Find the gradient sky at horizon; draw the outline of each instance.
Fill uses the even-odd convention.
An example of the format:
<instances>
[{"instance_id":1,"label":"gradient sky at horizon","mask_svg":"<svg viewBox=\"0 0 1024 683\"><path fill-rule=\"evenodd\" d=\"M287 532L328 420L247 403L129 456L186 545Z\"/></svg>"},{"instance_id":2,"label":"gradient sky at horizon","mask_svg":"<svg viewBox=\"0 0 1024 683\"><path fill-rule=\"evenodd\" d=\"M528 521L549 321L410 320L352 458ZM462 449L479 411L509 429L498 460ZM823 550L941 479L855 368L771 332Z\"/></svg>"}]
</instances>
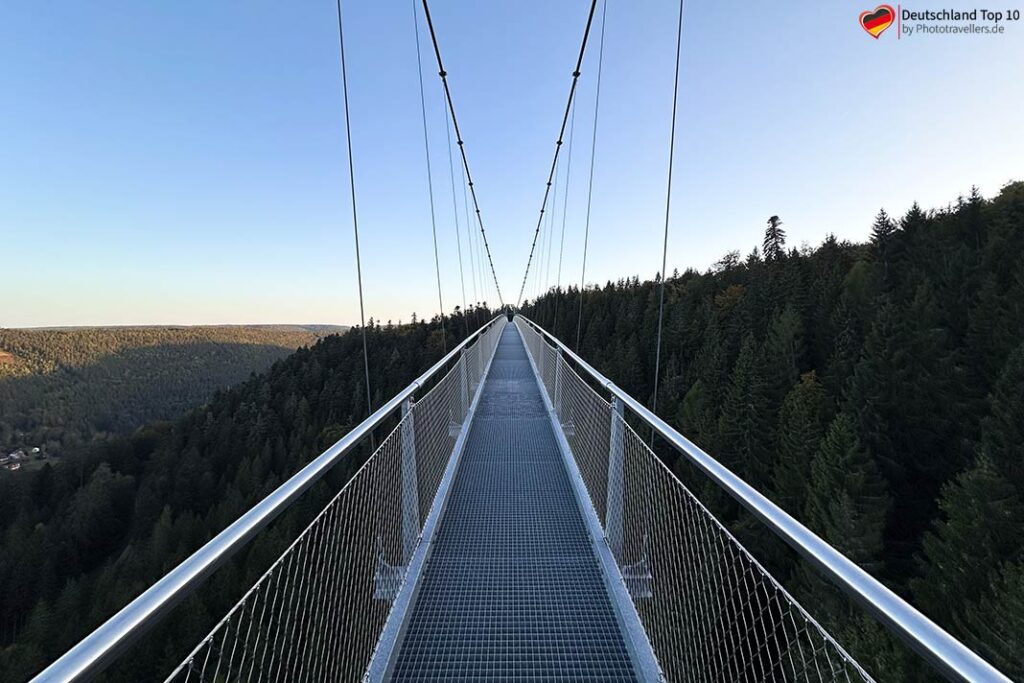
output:
<instances>
[{"instance_id":1,"label":"gradient sky at horizon","mask_svg":"<svg viewBox=\"0 0 1024 683\"><path fill-rule=\"evenodd\" d=\"M0 291L0 326L251 323L358 323L358 314L334 4L269 2L77 3L61 0L49 3L5 3L0 10L0 131L0 254L6 271ZM975 184L989 197L1010 180L1024 179L1021 111L1024 106L1024 21L995 36L869 36L857 25L860 4L818 2L765 3L688 1L686 8L669 268L706 268L732 248L746 254L760 241L766 217L781 215L793 246L819 243L828 232L849 240L864 240L879 206L898 216L916 199L926 208L946 205ZM436 2L431 6L505 300L516 300L589 3L524 0L513 2ZM412 2L345 1L344 10L367 315L384 321L438 312L414 42ZM609 2L587 282L653 274L660 267L676 2ZM422 46L445 308L461 304L442 94L424 32ZM584 66L577 112L561 283L579 282L599 32L597 24ZM467 297L497 302L471 275L465 225L460 222ZM542 258L541 286L556 283L558 250ZM525 295L534 297L539 285L532 276ZM564 153L557 196L564 197ZM922 1L914 10L945 5Z\"/></svg>"}]
</instances>

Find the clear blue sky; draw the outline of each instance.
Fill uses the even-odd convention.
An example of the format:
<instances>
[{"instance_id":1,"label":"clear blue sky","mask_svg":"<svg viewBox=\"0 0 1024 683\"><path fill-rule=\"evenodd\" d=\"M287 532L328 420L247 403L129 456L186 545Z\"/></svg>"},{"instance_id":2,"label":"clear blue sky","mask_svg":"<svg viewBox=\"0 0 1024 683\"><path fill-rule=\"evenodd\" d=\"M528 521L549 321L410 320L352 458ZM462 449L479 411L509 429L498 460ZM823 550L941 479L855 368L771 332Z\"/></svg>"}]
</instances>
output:
<instances>
[{"instance_id":1,"label":"clear blue sky","mask_svg":"<svg viewBox=\"0 0 1024 683\"><path fill-rule=\"evenodd\" d=\"M0 10L0 251L5 273L0 290L0 325L294 322L351 323L358 319L333 2L5 2ZM997 36L868 37L856 24L861 5L820 0L782 3L689 0L686 7L676 179L668 268L705 268L731 248L746 253L759 242L766 216L780 214L793 244L818 243L828 233L863 240L879 206L900 215L915 198L927 207L945 204L975 184L989 197L1009 180L1024 178L1024 22ZM515 301L588 4L583 1L436 1L432 7L505 299ZM414 44L411 1L346 0L345 7L356 170L368 316L398 320L437 312ZM636 274L651 278L660 261L676 3L610 1L588 271L589 282ZM424 44L445 307L461 304L440 86ZM597 49L595 33L582 76L562 280L578 281ZM465 253L467 299L474 289ZM556 251L547 281L554 284Z\"/></svg>"}]
</instances>

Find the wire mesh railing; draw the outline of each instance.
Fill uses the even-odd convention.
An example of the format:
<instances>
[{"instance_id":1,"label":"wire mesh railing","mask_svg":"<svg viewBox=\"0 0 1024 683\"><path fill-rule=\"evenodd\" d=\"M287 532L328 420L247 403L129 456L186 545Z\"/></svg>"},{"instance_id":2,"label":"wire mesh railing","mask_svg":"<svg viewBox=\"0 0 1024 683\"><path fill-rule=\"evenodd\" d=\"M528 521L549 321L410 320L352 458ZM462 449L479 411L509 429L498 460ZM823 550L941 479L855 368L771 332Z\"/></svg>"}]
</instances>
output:
<instances>
[{"instance_id":1,"label":"wire mesh railing","mask_svg":"<svg viewBox=\"0 0 1024 683\"><path fill-rule=\"evenodd\" d=\"M870 617L906 643L935 672L952 681L1003 681L1010 679L964 645L635 400L554 337L523 316L514 318L547 392L630 599L665 677L671 680L871 680L870 676L805 610L674 475L626 422L626 410L673 448L698 471L747 510L770 533L787 543L820 575L833 583Z\"/></svg>"},{"instance_id":2,"label":"wire mesh railing","mask_svg":"<svg viewBox=\"0 0 1024 683\"><path fill-rule=\"evenodd\" d=\"M515 320L549 397L620 572L666 680L728 681L871 681L870 677L743 547L662 462L626 422L621 401L605 399L582 378L555 347L521 317Z\"/></svg>"},{"instance_id":3,"label":"wire mesh railing","mask_svg":"<svg viewBox=\"0 0 1024 683\"><path fill-rule=\"evenodd\" d=\"M93 679L126 653L132 644L161 621L182 600L204 585L210 576L344 458L359 449L376 428L393 422L401 410L399 422L357 472L169 677L167 681L251 681L353 679L362 676L404 580L410 556L419 552L420 536L487 368L507 320L501 315L480 328L389 401L37 675L32 683L68 683ZM417 402L415 394L427 390Z\"/></svg>"},{"instance_id":4,"label":"wire mesh railing","mask_svg":"<svg viewBox=\"0 0 1024 683\"><path fill-rule=\"evenodd\" d=\"M167 682L288 681L358 680L366 670L395 598L405 579L406 569L471 405L505 323L501 320L484 333L476 344L466 348L445 376L419 400L403 405L401 420L362 467L232 609L167 678Z\"/></svg>"}]
</instances>

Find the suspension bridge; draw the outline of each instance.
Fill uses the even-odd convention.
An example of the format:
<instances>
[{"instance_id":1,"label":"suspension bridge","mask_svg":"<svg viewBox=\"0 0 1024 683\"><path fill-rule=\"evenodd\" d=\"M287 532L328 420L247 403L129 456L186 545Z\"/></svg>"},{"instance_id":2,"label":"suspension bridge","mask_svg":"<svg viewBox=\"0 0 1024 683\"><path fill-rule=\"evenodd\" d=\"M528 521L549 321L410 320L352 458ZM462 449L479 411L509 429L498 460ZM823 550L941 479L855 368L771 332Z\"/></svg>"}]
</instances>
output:
<instances>
[{"instance_id":1,"label":"suspension bridge","mask_svg":"<svg viewBox=\"0 0 1024 683\"><path fill-rule=\"evenodd\" d=\"M922 666L951 681L1006 681L1010 680L657 416L577 355L570 346L504 304L433 22L426 1L422 2L480 240L466 247L482 257L470 266L475 277L485 257L505 312L481 327L385 404L373 410L366 360L367 418L33 679L42 683L92 680L130 653L132 644L158 624L346 457L369 445L366 462L208 633L195 633L195 647L165 675L168 683L251 681L870 681L886 672L870 671L815 619L814 605L801 605L671 471L650 447L655 437L745 510L770 534L782 540L851 600L861 618L875 620L919 655ZM519 296L521 304L557 173L564 135L575 127L574 96L598 3L593 0L588 17ZM341 5L337 4L350 176L354 175ZM358 225L354 182L350 185L362 315L362 267L358 260ZM676 55L676 99L683 13L680 2ZM664 234L667 246L671 185L671 153Z\"/></svg>"}]
</instances>

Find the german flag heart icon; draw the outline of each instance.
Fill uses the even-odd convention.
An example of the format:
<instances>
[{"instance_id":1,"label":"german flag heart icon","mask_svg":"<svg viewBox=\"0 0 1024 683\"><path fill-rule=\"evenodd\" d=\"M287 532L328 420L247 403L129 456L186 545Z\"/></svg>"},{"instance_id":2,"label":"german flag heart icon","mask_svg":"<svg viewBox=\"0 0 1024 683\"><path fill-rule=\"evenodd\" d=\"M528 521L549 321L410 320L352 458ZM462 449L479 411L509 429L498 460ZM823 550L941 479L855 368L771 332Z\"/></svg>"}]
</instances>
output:
<instances>
[{"instance_id":1,"label":"german flag heart icon","mask_svg":"<svg viewBox=\"0 0 1024 683\"><path fill-rule=\"evenodd\" d=\"M873 10L862 12L859 16L859 20L862 28L874 38L878 39L882 33L892 25L895 19L895 10L889 5L880 5Z\"/></svg>"}]
</instances>

